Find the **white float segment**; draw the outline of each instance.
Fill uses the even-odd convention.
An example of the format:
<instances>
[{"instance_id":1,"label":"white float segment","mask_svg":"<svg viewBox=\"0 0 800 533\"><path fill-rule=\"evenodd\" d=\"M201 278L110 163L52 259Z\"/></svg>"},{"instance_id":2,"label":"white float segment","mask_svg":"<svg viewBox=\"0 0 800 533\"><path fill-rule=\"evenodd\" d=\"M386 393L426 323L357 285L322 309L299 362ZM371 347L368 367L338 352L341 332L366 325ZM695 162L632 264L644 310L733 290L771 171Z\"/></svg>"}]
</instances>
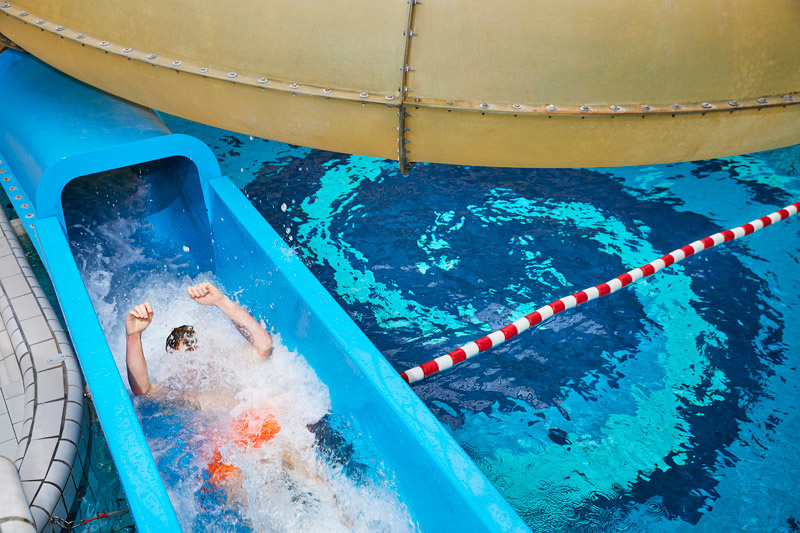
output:
<instances>
[{"instance_id":1,"label":"white float segment","mask_svg":"<svg viewBox=\"0 0 800 533\"><path fill-rule=\"evenodd\" d=\"M642 268L637 268L628 272L632 280L631 283L635 282L640 279L645 275L641 269Z\"/></svg>"},{"instance_id":2,"label":"white float segment","mask_svg":"<svg viewBox=\"0 0 800 533\"><path fill-rule=\"evenodd\" d=\"M408 379L409 383L413 383L422 379L425 377L424 372L419 365L406 371L405 372Z\"/></svg>"},{"instance_id":3,"label":"white float segment","mask_svg":"<svg viewBox=\"0 0 800 533\"><path fill-rule=\"evenodd\" d=\"M517 330L517 333L522 333L520 332L524 331L530 327L530 323L526 317L523 317L511 323L513 324Z\"/></svg>"},{"instance_id":4,"label":"white float segment","mask_svg":"<svg viewBox=\"0 0 800 533\"><path fill-rule=\"evenodd\" d=\"M682 249L678 249L669 254L669 255L673 256L674 262L678 262L686 258L685 253Z\"/></svg>"},{"instance_id":5,"label":"white float segment","mask_svg":"<svg viewBox=\"0 0 800 533\"><path fill-rule=\"evenodd\" d=\"M537 311L541 316L543 321L553 316L554 312L552 308L548 305L537 310Z\"/></svg>"},{"instance_id":6,"label":"white float segment","mask_svg":"<svg viewBox=\"0 0 800 533\"><path fill-rule=\"evenodd\" d=\"M654 269L654 273L659 271L666 267L666 264L663 259L660 258L650 263L649 263Z\"/></svg>"},{"instance_id":7,"label":"white float segment","mask_svg":"<svg viewBox=\"0 0 800 533\"><path fill-rule=\"evenodd\" d=\"M610 293L612 293L618 290L622 287L622 283L619 279L615 278L607 282L607 286L608 285L610 289Z\"/></svg>"},{"instance_id":8,"label":"white float segment","mask_svg":"<svg viewBox=\"0 0 800 533\"><path fill-rule=\"evenodd\" d=\"M737 239L742 237L745 236L745 231L743 227L738 227L732 230L733 234L734 232L734 237Z\"/></svg>"},{"instance_id":9,"label":"white float segment","mask_svg":"<svg viewBox=\"0 0 800 533\"><path fill-rule=\"evenodd\" d=\"M690 246L694 251L694 253L698 253L704 250L705 250L705 246L702 241L698 240L690 244Z\"/></svg>"},{"instance_id":10,"label":"white float segment","mask_svg":"<svg viewBox=\"0 0 800 533\"><path fill-rule=\"evenodd\" d=\"M718 245L726 241L722 233L717 233L711 236L712 241L713 239L714 245Z\"/></svg>"},{"instance_id":11,"label":"white float segment","mask_svg":"<svg viewBox=\"0 0 800 533\"><path fill-rule=\"evenodd\" d=\"M591 287L584 290L588 297L588 300L592 300L598 297L599 297L599 290L595 287Z\"/></svg>"},{"instance_id":12,"label":"white float segment","mask_svg":"<svg viewBox=\"0 0 800 533\"><path fill-rule=\"evenodd\" d=\"M576 296L570 295L568 296L563 298L560 300L564 303L565 309L569 309L576 306L577 305L577 301L575 297Z\"/></svg>"},{"instance_id":13,"label":"white float segment","mask_svg":"<svg viewBox=\"0 0 800 533\"><path fill-rule=\"evenodd\" d=\"M753 226L755 232L763 228L763 222L759 219L757 219L749 223Z\"/></svg>"},{"instance_id":14,"label":"white float segment","mask_svg":"<svg viewBox=\"0 0 800 533\"><path fill-rule=\"evenodd\" d=\"M777 222L781 220L782 220L780 214L776 212L775 212L767 216L772 222L773 223Z\"/></svg>"},{"instance_id":15,"label":"white float segment","mask_svg":"<svg viewBox=\"0 0 800 533\"><path fill-rule=\"evenodd\" d=\"M478 354L480 350L477 344L473 341L464 345L461 349L466 353L466 358L472 357Z\"/></svg>"},{"instance_id":16,"label":"white float segment","mask_svg":"<svg viewBox=\"0 0 800 533\"><path fill-rule=\"evenodd\" d=\"M492 342L492 346L495 346L505 341L505 336L503 332L499 330L497 330L488 335L488 336Z\"/></svg>"},{"instance_id":17,"label":"white float segment","mask_svg":"<svg viewBox=\"0 0 800 533\"><path fill-rule=\"evenodd\" d=\"M434 360L437 363L439 371L448 369L453 366L453 358L448 354L439 357Z\"/></svg>"},{"instance_id":18,"label":"white float segment","mask_svg":"<svg viewBox=\"0 0 800 533\"><path fill-rule=\"evenodd\" d=\"M788 206L785 208L789 213L789 217L798 213L798 208L795 204Z\"/></svg>"}]
</instances>

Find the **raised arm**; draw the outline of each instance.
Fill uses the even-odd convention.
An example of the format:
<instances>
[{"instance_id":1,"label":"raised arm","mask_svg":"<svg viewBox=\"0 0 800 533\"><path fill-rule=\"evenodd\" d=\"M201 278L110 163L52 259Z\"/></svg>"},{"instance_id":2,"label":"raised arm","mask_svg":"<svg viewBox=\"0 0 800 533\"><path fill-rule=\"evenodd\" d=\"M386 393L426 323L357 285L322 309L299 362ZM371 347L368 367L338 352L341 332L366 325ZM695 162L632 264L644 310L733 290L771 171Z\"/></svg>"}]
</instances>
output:
<instances>
[{"instance_id":1,"label":"raised arm","mask_svg":"<svg viewBox=\"0 0 800 533\"><path fill-rule=\"evenodd\" d=\"M231 300L210 283L206 282L188 288L189 296L198 303L205 305L214 305L224 312L242 335L256 350L258 357L267 358L272 352L272 342L270 336L252 316L240 306Z\"/></svg>"},{"instance_id":2,"label":"raised arm","mask_svg":"<svg viewBox=\"0 0 800 533\"><path fill-rule=\"evenodd\" d=\"M127 316L126 321L126 362L128 377L132 392L136 395L148 394L152 387L149 379L147 365L143 352L141 340L141 334L151 323L153 316L153 309L149 303L138 304Z\"/></svg>"}]
</instances>

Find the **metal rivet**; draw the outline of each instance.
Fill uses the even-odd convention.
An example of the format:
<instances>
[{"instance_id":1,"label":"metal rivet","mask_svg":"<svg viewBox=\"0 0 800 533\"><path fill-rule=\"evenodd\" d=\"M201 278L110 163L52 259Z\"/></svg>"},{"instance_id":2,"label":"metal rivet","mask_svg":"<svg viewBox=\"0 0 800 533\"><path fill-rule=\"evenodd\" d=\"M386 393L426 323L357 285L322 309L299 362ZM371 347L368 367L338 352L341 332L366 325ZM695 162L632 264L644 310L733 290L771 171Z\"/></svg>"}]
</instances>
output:
<instances>
[{"instance_id":1,"label":"metal rivet","mask_svg":"<svg viewBox=\"0 0 800 533\"><path fill-rule=\"evenodd\" d=\"M586 112L590 111L590 110L589 106L585 105L582 105L580 108L580 110Z\"/></svg>"},{"instance_id":2,"label":"metal rivet","mask_svg":"<svg viewBox=\"0 0 800 533\"><path fill-rule=\"evenodd\" d=\"M519 104L512 104L512 108L518 110L522 108L523 107Z\"/></svg>"},{"instance_id":3,"label":"metal rivet","mask_svg":"<svg viewBox=\"0 0 800 533\"><path fill-rule=\"evenodd\" d=\"M152 60L157 58L158 57L157 54L149 54L148 53L147 58Z\"/></svg>"},{"instance_id":4,"label":"metal rivet","mask_svg":"<svg viewBox=\"0 0 800 533\"><path fill-rule=\"evenodd\" d=\"M10 189L8 190L12 191L17 190L17 187L16 186L12 186L8 188Z\"/></svg>"},{"instance_id":5,"label":"metal rivet","mask_svg":"<svg viewBox=\"0 0 800 533\"><path fill-rule=\"evenodd\" d=\"M323 88L323 93L328 94L329 94L333 91L331 90L333 89L325 87L327 88Z\"/></svg>"},{"instance_id":6,"label":"metal rivet","mask_svg":"<svg viewBox=\"0 0 800 533\"><path fill-rule=\"evenodd\" d=\"M290 87L294 89L298 88L299 86L300 85L296 83L293 83L289 84Z\"/></svg>"},{"instance_id":7,"label":"metal rivet","mask_svg":"<svg viewBox=\"0 0 800 533\"><path fill-rule=\"evenodd\" d=\"M133 49L130 47L125 47L127 48L123 48L122 51L124 53L128 53L132 52Z\"/></svg>"},{"instance_id":8,"label":"metal rivet","mask_svg":"<svg viewBox=\"0 0 800 533\"><path fill-rule=\"evenodd\" d=\"M105 46L104 47L109 45L111 43L108 41L102 41L98 44L101 46Z\"/></svg>"},{"instance_id":9,"label":"metal rivet","mask_svg":"<svg viewBox=\"0 0 800 533\"><path fill-rule=\"evenodd\" d=\"M760 104L765 104L767 103L767 99L763 97L761 97L757 99L757 102Z\"/></svg>"},{"instance_id":10,"label":"metal rivet","mask_svg":"<svg viewBox=\"0 0 800 533\"><path fill-rule=\"evenodd\" d=\"M370 95L369 94L365 92L362 92L358 95L362 98L366 98Z\"/></svg>"},{"instance_id":11,"label":"metal rivet","mask_svg":"<svg viewBox=\"0 0 800 533\"><path fill-rule=\"evenodd\" d=\"M392 95L387 95L386 94L385 99L389 101L394 100L395 97Z\"/></svg>"},{"instance_id":12,"label":"metal rivet","mask_svg":"<svg viewBox=\"0 0 800 533\"><path fill-rule=\"evenodd\" d=\"M486 103L481 103L480 106L481 108L486 109L490 106Z\"/></svg>"},{"instance_id":13,"label":"metal rivet","mask_svg":"<svg viewBox=\"0 0 800 533\"><path fill-rule=\"evenodd\" d=\"M33 213L29 213L24 216L27 218L33 218L34 216L34 214Z\"/></svg>"},{"instance_id":14,"label":"metal rivet","mask_svg":"<svg viewBox=\"0 0 800 533\"><path fill-rule=\"evenodd\" d=\"M728 104L729 105L733 107L738 107L740 105L738 101L729 101Z\"/></svg>"},{"instance_id":15,"label":"metal rivet","mask_svg":"<svg viewBox=\"0 0 800 533\"><path fill-rule=\"evenodd\" d=\"M12 6L8 3L4 3L3 5L2 3L2 8L7 8Z\"/></svg>"},{"instance_id":16,"label":"metal rivet","mask_svg":"<svg viewBox=\"0 0 800 533\"><path fill-rule=\"evenodd\" d=\"M268 79L264 77L259 77L257 81L260 83L267 83L268 81Z\"/></svg>"},{"instance_id":17,"label":"metal rivet","mask_svg":"<svg viewBox=\"0 0 800 533\"><path fill-rule=\"evenodd\" d=\"M554 111L558 109L557 106L550 104L546 106L546 109L549 111Z\"/></svg>"},{"instance_id":18,"label":"metal rivet","mask_svg":"<svg viewBox=\"0 0 800 533\"><path fill-rule=\"evenodd\" d=\"M681 106L678 104L673 104L672 103L671 108L676 110L681 109Z\"/></svg>"},{"instance_id":19,"label":"metal rivet","mask_svg":"<svg viewBox=\"0 0 800 533\"><path fill-rule=\"evenodd\" d=\"M239 75L235 72L229 72L227 76L230 78L235 78Z\"/></svg>"},{"instance_id":20,"label":"metal rivet","mask_svg":"<svg viewBox=\"0 0 800 533\"><path fill-rule=\"evenodd\" d=\"M86 37L86 35L81 33L80 33L76 35L77 40L78 39L82 39Z\"/></svg>"},{"instance_id":21,"label":"metal rivet","mask_svg":"<svg viewBox=\"0 0 800 533\"><path fill-rule=\"evenodd\" d=\"M57 31L62 31L66 28L63 26L58 26L54 29Z\"/></svg>"},{"instance_id":22,"label":"metal rivet","mask_svg":"<svg viewBox=\"0 0 800 533\"><path fill-rule=\"evenodd\" d=\"M20 13L19 16L24 17L28 15L28 12L24 11Z\"/></svg>"},{"instance_id":23,"label":"metal rivet","mask_svg":"<svg viewBox=\"0 0 800 533\"><path fill-rule=\"evenodd\" d=\"M608 107L613 111L619 111L622 109L618 106L616 105L612 105Z\"/></svg>"},{"instance_id":24,"label":"metal rivet","mask_svg":"<svg viewBox=\"0 0 800 533\"><path fill-rule=\"evenodd\" d=\"M41 19L40 19L36 21L36 24L39 25L43 25L45 22L45 20Z\"/></svg>"},{"instance_id":25,"label":"metal rivet","mask_svg":"<svg viewBox=\"0 0 800 533\"><path fill-rule=\"evenodd\" d=\"M641 105L641 109L647 111L651 110L652 109L651 106L647 105Z\"/></svg>"},{"instance_id":26,"label":"metal rivet","mask_svg":"<svg viewBox=\"0 0 800 533\"><path fill-rule=\"evenodd\" d=\"M13 199L20 200L23 198L22 195L16 195Z\"/></svg>"},{"instance_id":27,"label":"metal rivet","mask_svg":"<svg viewBox=\"0 0 800 533\"><path fill-rule=\"evenodd\" d=\"M27 204L22 204L20 206L22 209L26 209L30 206Z\"/></svg>"},{"instance_id":28,"label":"metal rivet","mask_svg":"<svg viewBox=\"0 0 800 533\"><path fill-rule=\"evenodd\" d=\"M7 177L2 180L4 181L10 181L10 179L11 178Z\"/></svg>"},{"instance_id":29,"label":"metal rivet","mask_svg":"<svg viewBox=\"0 0 800 533\"><path fill-rule=\"evenodd\" d=\"M447 101L447 105L455 105L454 101Z\"/></svg>"},{"instance_id":30,"label":"metal rivet","mask_svg":"<svg viewBox=\"0 0 800 533\"><path fill-rule=\"evenodd\" d=\"M788 101L792 101L793 100L793 96L789 94L785 94L787 95L783 95L783 98Z\"/></svg>"},{"instance_id":31,"label":"metal rivet","mask_svg":"<svg viewBox=\"0 0 800 533\"><path fill-rule=\"evenodd\" d=\"M201 67L197 70L202 73L207 73L209 69L206 67Z\"/></svg>"},{"instance_id":32,"label":"metal rivet","mask_svg":"<svg viewBox=\"0 0 800 533\"><path fill-rule=\"evenodd\" d=\"M175 60L171 63L175 66L180 66L182 63L183 62L179 60Z\"/></svg>"},{"instance_id":33,"label":"metal rivet","mask_svg":"<svg viewBox=\"0 0 800 533\"><path fill-rule=\"evenodd\" d=\"M701 107L706 108L704 109L709 109L713 107L710 103L706 102L702 102L704 103L701 103Z\"/></svg>"}]
</instances>

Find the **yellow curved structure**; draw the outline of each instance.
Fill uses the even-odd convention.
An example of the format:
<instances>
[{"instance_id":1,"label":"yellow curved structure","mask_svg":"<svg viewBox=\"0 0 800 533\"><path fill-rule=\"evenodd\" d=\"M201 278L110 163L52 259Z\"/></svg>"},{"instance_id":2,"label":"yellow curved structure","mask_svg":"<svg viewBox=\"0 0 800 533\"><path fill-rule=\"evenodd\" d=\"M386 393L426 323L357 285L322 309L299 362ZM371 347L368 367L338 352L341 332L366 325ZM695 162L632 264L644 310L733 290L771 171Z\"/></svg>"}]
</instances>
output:
<instances>
[{"instance_id":1,"label":"yellow curved structure","mask_svg":"<svg viewBox=\"0 0 800 533\"><path fill-rule=\"evenodd\" d=\"M412 161L498 166L543 167L619 166L695 160L775 148L800 142L800 4L795 0L618 0L605 2L581 0L508 0L500 3L474 0L362 0L296 1L120 0L18 0L0 4L0 33L54 67L117 96L194 121L270 139L335 151L398 159L403 169Z\"/></svg>"}]
</instances>

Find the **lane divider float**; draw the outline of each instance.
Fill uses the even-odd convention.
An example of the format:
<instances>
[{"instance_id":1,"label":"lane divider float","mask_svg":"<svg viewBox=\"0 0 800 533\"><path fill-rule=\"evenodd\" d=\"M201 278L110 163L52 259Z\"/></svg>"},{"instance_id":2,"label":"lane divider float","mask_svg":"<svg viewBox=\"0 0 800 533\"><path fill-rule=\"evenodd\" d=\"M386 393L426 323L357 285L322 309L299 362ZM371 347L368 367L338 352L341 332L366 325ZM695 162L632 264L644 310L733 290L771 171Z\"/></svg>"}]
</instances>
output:
<instances>
[{"instance_id":1,"label":"lane divider float","mask_svg":"<svg viewBox=\"0 0 800 533\"><path fill-rule=\"evenodd\" d=\"M682 247L647 264L629 271L606 282L575 293L550 303L502 328L463 346L447 354L402 372L401 376L407 383L411 384L439 371L447 369L497 345L565 310L614 292L643 278L647 277L688 257L722 243L735 240L794 215L800 210L800 201L736 228L717 233Z\"/></svg>"}]
</instances>

